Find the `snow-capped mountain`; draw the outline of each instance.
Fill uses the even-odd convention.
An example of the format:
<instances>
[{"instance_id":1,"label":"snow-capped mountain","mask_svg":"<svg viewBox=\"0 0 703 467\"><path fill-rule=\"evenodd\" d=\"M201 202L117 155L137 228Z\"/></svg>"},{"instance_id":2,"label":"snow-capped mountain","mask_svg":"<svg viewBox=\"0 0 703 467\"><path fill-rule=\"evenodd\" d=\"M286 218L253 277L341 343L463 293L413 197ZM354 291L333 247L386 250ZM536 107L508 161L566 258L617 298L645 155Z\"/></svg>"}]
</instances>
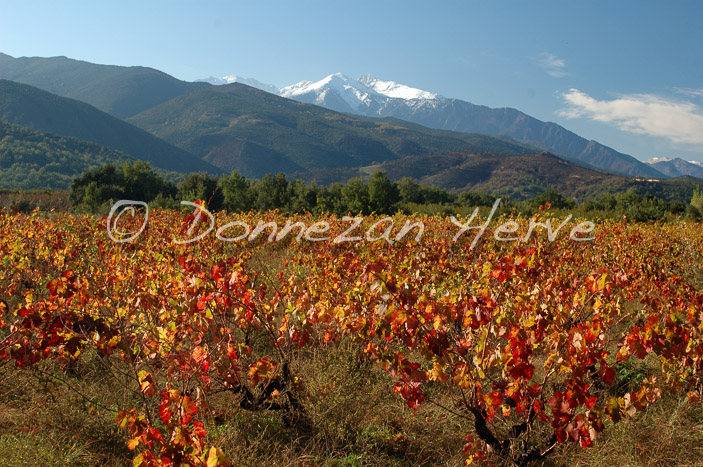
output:
<instances>
[{"instance_id":1,"label":"snow-capped mountain","mask_svg":"<svg viewBox=\"0 0 703 467\"><path fill-rule=\"evenodd\" d=\"M390 81L383 81L367 74L355 80L341 73L335 73L317 81L304 81L278 89L272 86L265 88L257 81L251 85L286 98L321 106L332 110L371 117L393 117L432 128L470 133L506 136L591 167L613 173L654 178L661 178L665 176L651 165L646 164L629 155L620 153L595 141L585 139L554 123L540 121L515 109L507 108L494 109L460 100L445 98L437 94ZM224 82L239 82L250 84L236 77L235 81L226 76Z\"/></svg>"},{"instance_id":2,"label":"snow-capped mountain","mask_svg":"<svg viewBox=\"0 0 703 467\"><path fill-rule=\"evenodd\" d=\"M431 100L441 97L437 94L390 81L383 81L367 73L357 80L351 78L341 73L334 73L318 81L303 81L280 88L252 79L244 78L234 75L217 78L213 77L197 80L216 85L229 84L237 82L244 84L284 97L303 102L322 106L337 111L365 115L380 116L390 100L397 99L403 102L410 100Z\"/></svg>"},{"instance_id":3,"label":"snow-capped mountain","mask_svg":"<svg viewBox=\"0 0 703 467\"><path fill-rule=\"evenodd\" d=\"M391 81L382 81L369 74L363 75L359 80L355 80L341 73L336 73L317 81L303 81L280 89L279 95L285 97L304 102L322 106L336 111L347 112L370 116L380 116L391 101L396 100L404 102L408 100L431 100L437 98L437 94L414 88Z\"/></svg>"},{"instance_id":4,"label":"snow-capped mountain","mask_svg":"<svg viewBox=\"0 0 703 467\"><path fill-rule=\"evenodd\" d=\"M662 157L655 157L644 161L645 163L650 164L654 164L662 162L669 162L673 160L672 158Z\"/></svg>"},{"instance_id":5,"label":"snow-capped mountain","mask_svg":"<svg viewBox=\"0 0 703 467\"><path fill-rule=\"evenodd\" d=\"M341 112L349 112L359 114L364 114L378 110L388 98L369 87L340 73L335 73L315 82L311 81L303 81L280 89L279 96L290 98L302 102L310 103Z\"/></svg>"},{"instance_id":6,"label":"snow-capped mountain","mask_svg":"<svg viewBox=\"0 0 703 467\"><path fill-rule=\"evenodd\" d=\"M703 178L703 164L697 161L688 161L678 158L657 157L644 161L648 164L668 176L675 177L687 175L696 177Z\"/></svg>"},{"instance_id":7,"label":"snow-capped mountain","mask_svg":"<svg viewBox=\"0 0 703 467\"><path fill-rule=\"evenodd\" d=\"M407 100L412 99L434 99L440 97L440 96L434 93L411 87L391 81L382 81L369 74L365 74L357 81L360 83L372 89L378 93L393 98L398 98Z\"/></svg>"},{"instance_id":8,"label":"snow-capped mountain","mask_svg":"<svg viewBox=\"0 0 703 467\"><path fill-rule=\"evenodd\" d=\"M698 166L703 167L703 163L701 162L692 160L686 161L680 158L659 157L655 157L644 161L646 163L651 165L663 162L679 161Z\"/></svg>"},{"instance_id":9,"label":"snow-capped mountain","mask_svg":"<svg viewBox=\"0 0 703 467\"><path fill-rule=\"evenodd\" d=\"M245 78L235 75L229 75L222 77L212 77L196 80L196 82L206 82L215 85L223 85L235 83L241 83L273 94L278 94L279 90L276 86L264 83L252 78Z\"/></svg>"}]
</instances>

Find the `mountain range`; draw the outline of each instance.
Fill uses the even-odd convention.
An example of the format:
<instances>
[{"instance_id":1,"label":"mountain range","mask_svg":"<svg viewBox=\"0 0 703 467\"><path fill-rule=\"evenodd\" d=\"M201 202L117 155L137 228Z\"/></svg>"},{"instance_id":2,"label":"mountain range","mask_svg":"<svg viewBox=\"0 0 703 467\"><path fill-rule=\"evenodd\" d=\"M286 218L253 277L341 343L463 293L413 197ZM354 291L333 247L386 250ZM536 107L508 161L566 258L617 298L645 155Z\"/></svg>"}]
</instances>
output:
<instances>
[{"instance_id":1,"label":"mountain range","mask_svg":"<svg viewBox=\"0 0 703 467\"><path fill-rule=\"evenodd\" d=\"M63 137L15 125L0 122L0 189L33 189L49 187L66 189L70 186L73 178L88 170L92 170L109 163L119 164L133 159L121 152L93 143L68 137Z\"/></svg>"},{"instance_id":2,"label":"mountain range","mask_svg":"<svg viewBox=\"0 0 703 467\"><path fill-rule=\"evenodd\" d=\"M339 169L320 169L293 175L307 181L318 181L324 184L343 182L353 177L365 177L379 170L385 171L391 179L410 177L424 184L444 187L452 191L483 191L518 199L533 197L550 188L555 188L563 195L578 199L594 195L604 190L604 187L616 191L632 186L634 179L619 175L600 172L571 163L546 152L539 153L507 155L500 157L484 154L474 154L462 152L451 152L447 154L411 156L368 166Z\"/></svg>"},{"instance_id":3,"label":"mountain range","mask_svg":"<svg viewBox=\"0 0 703 467\"><path fill-rule=\"evenodd\" d=\"M670 177L689 176L693 176L699 178L703 178L703 164L696 161L687 161L680 158L653 158L646 161L645 162L660 172Z\"/></svg>"},{"instance_id":4,"label":"mountain range","mask_svg":"<svg viewBox=\"0 0 703 467\"><path fill-rule=\"evenodd\" d=\"M534 148L509 140L482 135L433 130L414 124L393 119L370 119L332 111L318 106L296 102L237 83L212 87L173 99L128 119L128 121L226 171L236 170L248 177L260 177L273 170L289 173L306 171L323 168L360 166L420 154L438 154L453 151L469 151L499 155L534 153Z\"/></svg>"},{"instance_id":5,"label":"mountain range","mask_svg":"<svg viewBox=\"0 0 703 467\"><path fill-rule=\"evenodd\" d=\"M433 128L463 132L505 136L550 152L579 164L613 173L654 178L664 176L659 171L629 155L624 154L592 140L587 140L552 122L543 122L512 108L491 108L456 99L445 98L436 94L389 81L382 81L367 73L356 81L338 72L315 82L304 81L278 89L278 94L288 98L325 107L332 110L371 117L392 117ZM271 92L274 87L253 80L252 85ZM219 81L209 80L215 85Z\"/></svg>"},{"instance_id":6,"label":"mountain range","mask_svg":"<svg viewBox=\"0 0 703 467\"><path fill-rule=\"evenodd\" d=\"M649 165L592 141L588 141L555 124L542 122L514 109L492 109L366 75L355 81L337 73L317 82L307 81L280 88L235 75L192 82L184 82L152 68L99 65L63 57L41 58L14 58L0 53L0 120L36 132L32 134L13 129L12 133L31 140L65 138L52 142L60 155L87 142L76 152L84 167L86 154L103 154L95 159L143 159L164 170L181 172L204 171L217 174L234 170L252 178L276 171L319 182L342 181L355 175L368 176L376 169L386 170L392 178L408 177L454 190L479 189L525 197L554 186L576 198L603 189L618 189L633 183L632 175L652 180L685 174L696 165L675 163L677 172L656 160ZM5 156L5 166L15 157Z\"/></svg>"},{"instance_id":7,"label":"mountain range","mask_svg":"<svg viewBox=\"0 0 703 467\"><path fill-rule=\"evenodd\" d=\"M7 80L0 79L0 121L44 132L91 142L123 153L135 159L145 160L162 169L181 172L204 171L215 173L222 173L217 168L199 158L156 137L147 132L81 101L58 96L31 86Z\"/></svg>"},{"instance_id":8,"label":"mountain range","mask_svg":"<svg viewBox=\"0 0 703 467\"><path fill-rule=\"evenodd\" d=\"M181 81L163 72L147 67L128 67L96 64L64 57L24 57L16 58L0 53L0 78L30 85L60 96L76 99L89 104L109 114L121 119L131 116L180 95L187 94L208 85Z\"/></svg>"},{"instance_id":9,"label":"mountain range","mask_svg":"<svg viewBox=\"0 0 703 467\"><path fill-rule=\"evenodd\" d=\"M0 77L29 84L62 96L79 99L119 118L128 118L171 99L204 89L209 84L241 83L284 97L325 107L332 110L371 117L393 117L437 129L506 136L586 166L614 173L652 178L666 176L654 168L634 158L592 140L585 139L554 123L541 121L515 109L507 108L495 109L445 97L390 81L383 81L366 74L357 81L338 73L315 82L307 81L280 88L234 75L191 82L181 81L157 70L143 67L124 67L94 64L62 57L42 58L15 58L0 53Z\"/></svg>"}]
</instances>

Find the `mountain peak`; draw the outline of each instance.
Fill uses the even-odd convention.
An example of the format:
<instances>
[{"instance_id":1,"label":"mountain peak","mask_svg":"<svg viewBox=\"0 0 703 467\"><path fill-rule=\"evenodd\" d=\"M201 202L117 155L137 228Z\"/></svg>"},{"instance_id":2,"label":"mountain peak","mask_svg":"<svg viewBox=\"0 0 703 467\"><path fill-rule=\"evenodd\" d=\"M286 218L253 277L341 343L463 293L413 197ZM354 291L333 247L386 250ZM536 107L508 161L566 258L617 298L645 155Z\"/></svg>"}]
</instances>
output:
<instances>
[{"instance_id":1,"label":"mountain peak","mask_svg":"<svg viewBox=\"0 0 703 467\"><path fill-rule=\"evenodd\" d=\"M669 162L673 160L672 158L664 157L655 157L644 161L645 163L650 164L655 164L661 162Z\"/></svg>"},{"instance_id":2,"label":"mountain peak","mask_svg":"<svg viewBox=\"0 0 703 467\"><path fill-rule=\"evenodd\" d=\"M332 74L331 74L324 79L329 80L336 80L347 81L351 81L353 80L341 72L337 72Z\"/></svg>"},{"instance_id":3,"label":"mountain peak","mask_svg":"<svg viewBox=\"0 0 703 467\"><path fill-rule=\"evenodd\" d=\"M250 78L246 78L236 75L229 75L221 77L210 77L196 80L196 82L206 82L215 85L225 85L235 83L240 83L274 94L278 94L279 90L276 86L258 81L258 80Z\"/></svg>"},{"instance_id":4,"label":"mountain peak","mask_svg":"<svg viewBox=\"0 0 703 467\"><path fill-rule=\"evenodd\" d=\"M362 108L373 107L372 102L385 102L388 98L408 100L414 99L431 100L441 97L437 94L408 86L392 81L383 81L368 73L355 80L340 72L335 72L317 81L305 80L279 89L274 86L262 83L256 80L233 75L201 79L197 81L218 85L230 84L236 82L246 84L283 97L296 99L302 96L308 96L303 101L320 105L324 105L325 100L331 98L328 94L335 94L333 108L337 110L358 112ZM337 108L340 104L344 108Z\"/></svg>"},{"instance_id":5,"label":"mountain peak","mask_svg":"<svg viewBox=\"0 0 703 467\"><path fill-rule=\"evenodd\" d=\"M303 81L280 89L280 96L327 107L337 111L350 112L360 112L362 108L371 106L380 98L386 98L365 85L341 73L333 73L318 81Z\"/></svg>"},{"instance_id":6,"label":"mountain peak","mask_svg":"<svg viewBox=\"0 0 703 467\"><path fill-rule=\"evenodd\" d=\"M382 81L368 73L361 76L358 81L362 84L387 97L405 99L435 99L439 97L437 94L408 86L391 81Z\"/></svg>"},{"instance_id":7,"label":"mountain peak","mask_svg":"<svg viewBox=\"0 0 703 467\"><path fill-rule=\"evenodd\" d=\"M703 164L696 161L687 161L679 157L672 158L662 157L657 157L645 161L645 162L664 174L672 177L676 177L686 175L703 178Z\"/></svg>"},{"instance_id":8,"label":"mountain peak","mask_svg":"<svg viewBox=\"0 0 703 467\"><path fill-rule=\"evenodd\" d=\"M284 87L280 89L280 95L286 97L290 97L308 93L311 92L318 92L326 88L342 89L346 86L354 87L358 87L358 83L353 80L342 73L338 72L329 75L317 81L312 81L306 80Z\"/></svg>"}]
</instances>

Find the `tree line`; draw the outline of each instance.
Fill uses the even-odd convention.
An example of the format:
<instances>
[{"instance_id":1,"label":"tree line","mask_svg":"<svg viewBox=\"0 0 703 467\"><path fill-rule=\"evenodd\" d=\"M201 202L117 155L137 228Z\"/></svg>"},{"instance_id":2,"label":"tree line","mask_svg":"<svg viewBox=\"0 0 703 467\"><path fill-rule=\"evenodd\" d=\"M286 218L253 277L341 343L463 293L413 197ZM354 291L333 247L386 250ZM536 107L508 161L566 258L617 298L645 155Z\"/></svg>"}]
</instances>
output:
<instances>
[{"instance_id":1,"label":"tree line","mask_svg":"<svg viewBox=\"0 0 703 467\"><path fill-rule=\"evenodd\" d=\"M392 182L385 172L375 172L367 182L360 178L353 178L346 182L323 186L298 180L288 180L284 173L268 174L257 180L247 179L235 171L219 178L205 173L191 173L177 183L162 178L147 162L135 161L117 165L111 164L89 171L74 179L69 194L72 205L80 211L97 212L108 209L113 202L123 198L148 202L152 206L177 209L181 207L180 201L204 200L211 211L239 212L277 210L288 213L333 213L340 216L348 213L367 215L374 212L378 214L393 214L397 212L435 214L452 214L483 206L492 206L497 196L480 192L452 193L443 188L420 184L408 177ZM696 190L689 205L680 201L667 201L648 195L640 195L632 189L619 193L603 193L577 204L551 188L531 199L518 202L502 198L499 212L530 215L543 206L593 217L623 217L635 221L650 221L680 217L700 221L703 210L703 193Z\"/></svg>"},{"instance_id":2,"label":"tree line","mask_svg":"<svg viewBox=\"0 0 703 467\"><path fill-rule=\"evenodd\" d=\"M268 174L257 180L250 180L235 172L220 178L203 173L191 173L176 184L163 179L146 162L136 161L117 165L107 165L85 173L73 180L69 195L73 205L83 210L94 212L119 199L129 199L145 201L156 207L178 208L181 200L193 201L197 199L204 200L211 211L226 210L232 212L264 211L277 209L282 212L295 213L309 212L315 214L326 212L341 215L348 213L369 214L373 212L381 214L393 214L405 206L420 205L451 206L457 203L490 206L496 198L482 193L464 193L456 195L438 187L421 185L407 177L392 183L385 172L377 172L367 181L357 178L350 179L346 184L334 183L327 187L298 180L288 180L284 173Z\"/></svg>"}]
</instances>

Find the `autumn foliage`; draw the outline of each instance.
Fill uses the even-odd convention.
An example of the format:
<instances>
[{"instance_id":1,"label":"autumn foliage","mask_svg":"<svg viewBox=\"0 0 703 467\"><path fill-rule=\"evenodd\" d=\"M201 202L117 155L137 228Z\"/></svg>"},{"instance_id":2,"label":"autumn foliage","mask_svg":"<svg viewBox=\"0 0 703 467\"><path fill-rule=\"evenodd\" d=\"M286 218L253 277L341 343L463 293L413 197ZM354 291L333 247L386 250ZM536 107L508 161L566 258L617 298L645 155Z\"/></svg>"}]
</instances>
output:
<instances>
[{"instance_id":1,"label":"autumn foliage","mask_svg":"<svg viewBox=\"0 0 703 467\"><path fill-rule=\"evenodd\" d=\"M228 457L209 432L214 415L208 400L222 391L236 395L239 410L279 412L286 427L310 424L304 403L306 387L296 368L306 348L330 346L341 339L351 340L365 357L389 372L388 390L403 398L411 409L431 403L462 420L465 462L509 462L522 466L546 456L561 442L591 447L606 426L636 416L668 389L699 403L703 360L703 297L699 256L703 249L703 232L698 224L645 225L607 222L596 225L594 241L576 242L563 235L552 242L537 228L528 241L499 242L490 231L471 249L474 231L452 241L457 229L447 218L394 216L391 239L407 221L425 223L424 235L416 241L414 233L397 241L317 242L295 240L296 231L281 241L268 242L268 231L255 238L234 242L219 241L213 233L189 245L173 242L205 230L207 222L191 228L196 217L171 211L150 212L148 227L136 241L118 244L107 238L105 218L72 215L0 213L0 327L0 357L20 371L49 359L67 366L93 354L135 394L121 406L111 407L134 455L134 466L229 465ZM218 227L237 220L256 226L258 221L329 222L332 236L350 225L337 218L287 217L271 212L264 214L216 215ZM619 385L619 368L631 359L656 359L665 376L648 376L629 385ZM537 215L541 221L552 216L546 209ZM366 219L359 235L376 220ZM387 222L371 237L378 239ZM124 215L123 222L141 222ZM266 261L276 255L281 263Z\"/></svg>"}]
</instances>

